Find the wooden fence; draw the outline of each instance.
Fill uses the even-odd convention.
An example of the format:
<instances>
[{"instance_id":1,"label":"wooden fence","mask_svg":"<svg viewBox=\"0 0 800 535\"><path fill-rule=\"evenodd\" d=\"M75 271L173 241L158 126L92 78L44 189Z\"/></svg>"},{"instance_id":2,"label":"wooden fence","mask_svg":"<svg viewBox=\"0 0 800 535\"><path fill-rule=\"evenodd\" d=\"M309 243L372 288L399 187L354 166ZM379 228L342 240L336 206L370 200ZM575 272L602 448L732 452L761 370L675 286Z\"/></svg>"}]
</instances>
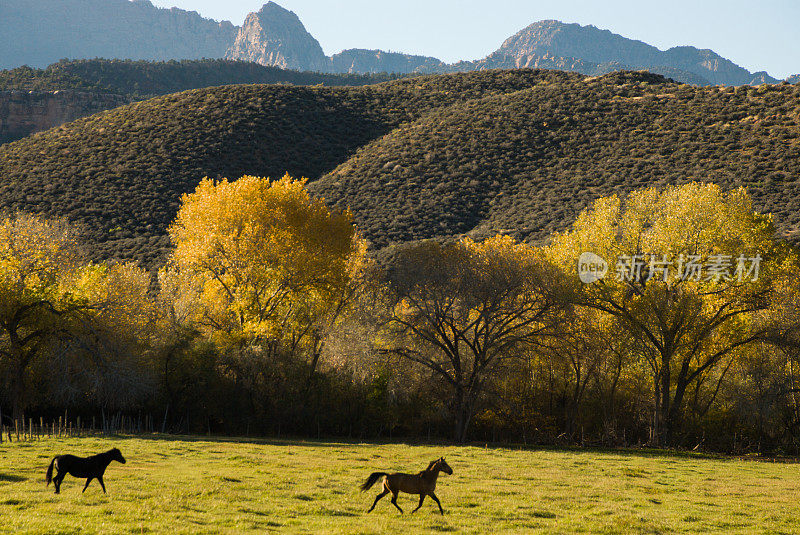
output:
<instances>
[{"instance_id":1,"label":"wooden fence","mask_svg":"<svg viewBox=\"0 0 800 535\"><path fill-rule=\"evenodd\" d=\"M153 418L149 415L134 417L118 414L101 422L98 428L97 420L94 416L90 422L82 421L79 416L73 421L61 416L50 421L46 421L41 417L37 420L30 418L14 419L12 425L7 425L0 420L0 445L4 442L34 441L49 438L94 436L116 434L138 434L155 432Z\"/></svg>"}]
</instances>

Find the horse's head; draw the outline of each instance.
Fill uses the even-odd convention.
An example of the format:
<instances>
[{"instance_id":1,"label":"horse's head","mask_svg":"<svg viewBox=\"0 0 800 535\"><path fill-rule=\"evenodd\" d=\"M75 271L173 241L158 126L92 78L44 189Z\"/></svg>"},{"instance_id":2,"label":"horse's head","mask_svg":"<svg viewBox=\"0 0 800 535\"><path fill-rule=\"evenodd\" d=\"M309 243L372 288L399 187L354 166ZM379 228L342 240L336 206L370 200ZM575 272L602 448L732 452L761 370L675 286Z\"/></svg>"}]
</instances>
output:
<instances>
[{"instance_id":1,"label":"horse's head","mask_svg":"<svg viewBox=\"0 0 800 535\"><path fill-rule=\"evenodd\" d=\"M122 456L121 452L118 448L114 448L109 452L111 455L111 459L119 462L123 464L127 463L126 462L125 458Z\"/></svg>"},{"instance_id":2,"label":"horse's head","mask_svg":"<svg viewBox=\"0 0 800 535\"><path fill-rule=\"evenodd\" d=\"M453 471L451 467L447 463L444 458L445 457L440 457L434 464L435 468L449 475L452 475Z\"/></svg>"}]
</instances>

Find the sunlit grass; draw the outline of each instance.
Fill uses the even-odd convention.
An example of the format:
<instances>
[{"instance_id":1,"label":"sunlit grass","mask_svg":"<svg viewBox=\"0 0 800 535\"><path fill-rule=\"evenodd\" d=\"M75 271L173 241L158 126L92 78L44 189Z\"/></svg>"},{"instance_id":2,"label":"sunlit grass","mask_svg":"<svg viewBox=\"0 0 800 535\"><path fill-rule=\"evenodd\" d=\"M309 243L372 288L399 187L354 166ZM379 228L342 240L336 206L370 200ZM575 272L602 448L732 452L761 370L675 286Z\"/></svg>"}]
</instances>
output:
<instances>
[{"instance_id":1,"label":"sunlit grass","mask_svg":"<svg viewBox=\"0 0 800 535\"><path fill-rule=\"evenodd\" d=\"M710 458L662 453L579 450L534 450L310 442L271 442L155 437L59 439L0 445L0 531L36 533L173 533L270 531L312 533L510 532L515 531L614 533L722 532L727 533L797 533L800 527L800 465ZM416 514L399 515L386 497L371 514L365 514L378 489L362 493L356 488L371 471L418 471L439 455L445 455L455 474L441 476L437 491L447 514L442 518L431 499ZM50 458L58 453L91 454L119 446L129 463L111 463L105 477L108 495L104 495L96 481L81 495L82 481L68 475L58 496L43 481ZM399 503L408 513L416 504L416 498L402 494Z\"/></svg>"}]
</instances>

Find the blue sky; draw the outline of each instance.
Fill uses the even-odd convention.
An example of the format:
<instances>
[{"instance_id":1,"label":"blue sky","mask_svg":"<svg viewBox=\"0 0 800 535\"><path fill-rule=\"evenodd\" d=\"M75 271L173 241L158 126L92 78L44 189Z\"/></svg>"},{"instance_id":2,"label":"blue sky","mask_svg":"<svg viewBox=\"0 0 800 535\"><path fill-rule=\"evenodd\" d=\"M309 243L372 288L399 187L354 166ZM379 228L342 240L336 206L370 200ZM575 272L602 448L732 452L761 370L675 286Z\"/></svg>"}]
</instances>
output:
<instances>
[{"instance_id":1,"label":"blue sky","mask_svg":"<svg viewBox=\"0 0 800 535\"><path fill-rule=\"evenodd\" d=\"M689 45L710 49L752 71L765 70L779 79L800 72L800 0L728 0L724 1L678 0L658 2L643 0L457 0L277 0L278 4L296 13L311 34L317 38L328 56L346 48L374 48L433 56L449 62L481 58L497 48L503 40L534 21L551 19L594 25L634 39L638 39L663 49L678 45ZM198 12L206 17L241 24L247 13L258 10L265 0L151 0L158 7L177 7Z\"/></svg>"}]
</instances>

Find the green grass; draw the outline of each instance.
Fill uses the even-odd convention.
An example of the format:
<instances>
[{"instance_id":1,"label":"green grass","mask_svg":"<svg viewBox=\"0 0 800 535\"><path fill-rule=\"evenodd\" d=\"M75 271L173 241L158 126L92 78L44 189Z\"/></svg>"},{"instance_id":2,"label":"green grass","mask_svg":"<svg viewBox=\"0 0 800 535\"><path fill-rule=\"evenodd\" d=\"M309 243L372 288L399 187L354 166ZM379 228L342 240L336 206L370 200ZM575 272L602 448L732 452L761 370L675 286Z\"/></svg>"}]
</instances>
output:
<instances>
[{"instance_id":1,"label":"green grass","mask_svg":"<svg viewBox=\"0 0 800 535\"><path fill-rule=\"evenodd\" d=\"M53 440L0 445L0 531L31 533L175 533L268 531L306 533L416 533L447 532L470 533L529 531L547 533L667 533L671 532L794 533L800 525L799 491L800 465L645 452L578 450L521 450L492 448L258 441L153 437L149 438L93 438ZM399 501L408 514L400 516L385 497L371 514L365 514L378 490L362 493L356 488L371 471L418 471L439 455L445 455L455 474L442 476L436 491L447 513L442 518L430 499L417 514L409 514L417 499L403 494ZM129 463L110 465L105 477L109 495L103 495L96 481L81 495L82 481L67 476L59 496L44 484L44 473L51 457L58 453L90 454L119 446Z\"/></svg>"}]
</instances>

